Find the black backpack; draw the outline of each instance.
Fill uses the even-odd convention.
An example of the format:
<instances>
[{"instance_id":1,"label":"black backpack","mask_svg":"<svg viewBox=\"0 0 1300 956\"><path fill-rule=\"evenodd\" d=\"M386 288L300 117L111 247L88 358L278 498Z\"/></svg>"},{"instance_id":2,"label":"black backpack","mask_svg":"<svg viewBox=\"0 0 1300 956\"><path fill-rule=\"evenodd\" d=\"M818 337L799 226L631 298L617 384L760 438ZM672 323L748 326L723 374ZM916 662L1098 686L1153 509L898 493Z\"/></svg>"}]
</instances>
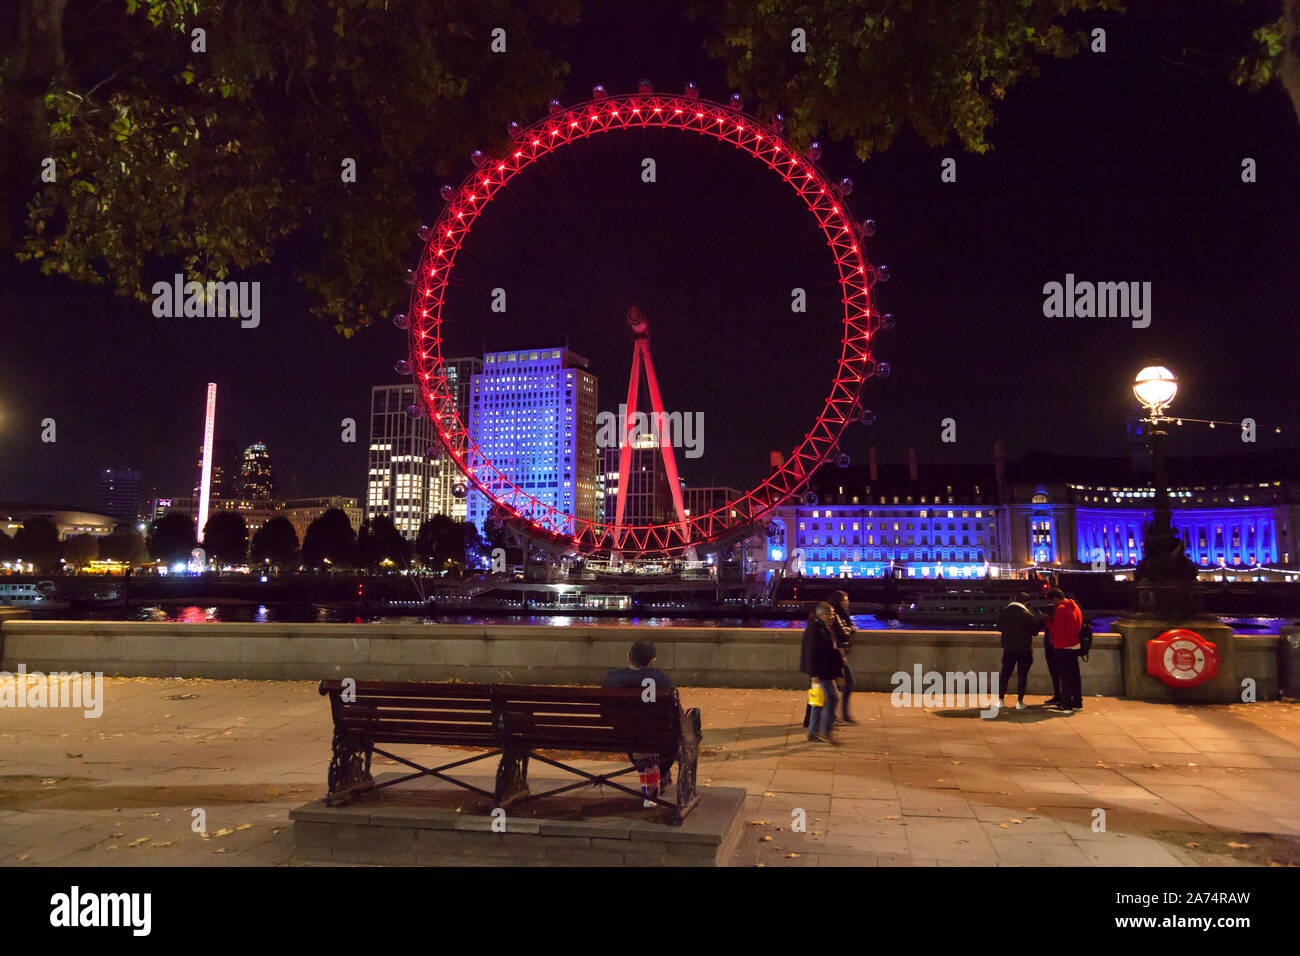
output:
<instances>
[{"instance_id":1,"label":"black backpack","mask_svg":"<svg viewBox=\"0 0 1300 956\"><path fill-rule=\"evenodd\" d=\"M1093 641L1093 632L1089 621L1084 621L1081 626L1079 634L1079 653L1081 660L1087 661Z\"/></svg>"}]
</instances>

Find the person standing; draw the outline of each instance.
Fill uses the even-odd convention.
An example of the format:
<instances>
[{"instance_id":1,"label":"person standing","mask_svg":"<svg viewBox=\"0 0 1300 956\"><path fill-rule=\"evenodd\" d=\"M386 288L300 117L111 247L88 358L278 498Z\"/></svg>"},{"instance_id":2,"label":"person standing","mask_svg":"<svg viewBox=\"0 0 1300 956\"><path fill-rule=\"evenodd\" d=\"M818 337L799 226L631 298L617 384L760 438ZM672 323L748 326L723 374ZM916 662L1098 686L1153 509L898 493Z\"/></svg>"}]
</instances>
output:
<instances>
[{"instance_id":1,"label":"person standing","mask_svg":"<svg viewBox=\"0 0 1300 956\"><path fill-rule=\"evenodd\" d=\"M831 596L829 602L834 609L836 614L835 643L842 656L843 689L842 702L842 722L849 726L857 723L850 717L850 698L854 689L854 678L848 659L848 655L856 629L853 624L849 608L849 598L845 591L836 591Z\"/></svg>"},{"instance_id":2,"label":"person standing","mask_svg":"<svg viewBox=\"0 0 1300 956\"><path fill-rule=\"evenodd\" d=\"M815 607L805 628L801 653L801 672L818 681L825 696L823 706L812 706L808 728L808 740L835 743L830 735L837 702L835 680L841 676L843 668L843 657L835 643L836 613L829 603L822 602Z\"/></svg>"},{"instance_id":3,"label":"person standing","mask_svg":"<svg viewBox=\"0 0 1300 956\"><path fill-rule=\"evenodd\" d=\"M1032 664L1032 638L1042 626L1042 619L1028 608L1028 594L1019 593L1013 601L1002 608L999 614L998 623L1002 647L1002 662L1000 675L998 708L1001 707L1013 671L1017 673L1017 710L1027 709L1024 701L1028 672Z\"/></svg>"},{"instance_id":4,"label":"person standing","mask_svg":"<svg viewBox=\"0 0 1300 956\"><path fill-rule=\"evenodd\" d=\"M1050 623L1057 601L1052 595L1060 591L1049 591L1048 596L1049 605L1042 615L1044 619L1043 632L1043 641L1044 659L1049 671L1049 675L1052 687L1052 696L1042 703L1046 707L1055 707L1061 704L1061 690L1060 686L1061 676L1058 656L1054 650L1050 634Z\"/></svg>"},{"instance_id":5,"label":"person standing","mask_svg":"<svg viewBox=\"0 0 1300 956\"><path fill-rule=\"evenodd\" d=\"M1056 657L1059 679L1056 704L1053 708L1062 713L1070 714L1082 708L1081 682L1079 666L1080 633L1083 621L1081 607L1058 588L1048 593L1055 603L1047 625L1050 635L1049 642Z\"/></svg>"}]
</instances>

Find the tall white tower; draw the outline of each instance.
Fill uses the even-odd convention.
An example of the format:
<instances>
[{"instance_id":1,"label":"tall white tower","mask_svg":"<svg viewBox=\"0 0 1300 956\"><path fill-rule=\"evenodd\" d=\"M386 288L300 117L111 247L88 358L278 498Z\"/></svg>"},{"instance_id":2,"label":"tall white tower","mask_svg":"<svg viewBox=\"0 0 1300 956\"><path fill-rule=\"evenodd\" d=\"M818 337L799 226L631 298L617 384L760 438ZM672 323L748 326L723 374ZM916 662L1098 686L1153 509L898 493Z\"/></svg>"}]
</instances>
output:
<instances>
[{"instance_id":1,"label":"tall white tower","mask_svg":"<svg viewBox=\"0 0 1300 956\"><path fill-rule=\"evenodd\" d=\"M214 432L216 394L217 384L208 382L205 414L203 456L201 471L200 492L197 521L197 541L202 542L209 509Z\"/></svg>"}]
</instances>

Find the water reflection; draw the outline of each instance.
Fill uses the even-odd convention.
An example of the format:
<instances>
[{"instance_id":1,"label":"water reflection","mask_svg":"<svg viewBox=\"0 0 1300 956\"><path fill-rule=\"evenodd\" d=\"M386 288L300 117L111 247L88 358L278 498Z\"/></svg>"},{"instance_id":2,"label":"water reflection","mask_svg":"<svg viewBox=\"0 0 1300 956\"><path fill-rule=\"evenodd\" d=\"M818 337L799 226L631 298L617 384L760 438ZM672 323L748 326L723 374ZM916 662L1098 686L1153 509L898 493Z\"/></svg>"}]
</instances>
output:
<instances>
[{"instance_id":1,"label":"water reflection","mask_svg":"<svg viewBox=\"0 0 1300 956\"><path fill-rule=\"evenodd\" d=\"M677 617L657 615L618 617L572 614L497 615L448 613L399 615L359 614L353 609L330 608L307 604L238 605L203 607L192 605L149 606L124 609L110 609L58 615L66 619L170 622L185 623L301 623L527 625L558 627L614 627L623 626L711 628L759 627L802 630L804 620ZM1277 634L1280 627L1290 624L1291 618L1238 615L1223 615L1220 620L1245 633ZM871 615L853 615L853 623L861 631L962 629L950 624L941 626L881 621ZM1096 616L1091 618L1095 632L1102 633L1112 630L1114 616Z\"/></svg>"}]
</instances>

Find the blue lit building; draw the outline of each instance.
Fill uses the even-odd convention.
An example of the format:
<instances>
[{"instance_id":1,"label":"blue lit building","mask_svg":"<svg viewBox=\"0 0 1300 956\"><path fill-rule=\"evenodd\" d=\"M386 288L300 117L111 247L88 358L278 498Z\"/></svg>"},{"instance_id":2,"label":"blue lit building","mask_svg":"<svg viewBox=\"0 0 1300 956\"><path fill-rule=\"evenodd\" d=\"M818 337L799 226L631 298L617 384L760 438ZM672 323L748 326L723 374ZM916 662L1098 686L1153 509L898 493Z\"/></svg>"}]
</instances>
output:
<instances>
[{"instance_id":1,"label":"blue lit building","mask_svg":"<svg viewBox=\"0 0 1300 956\"><path fill-rule=\"evenodd\" d=\"M469 395L468 431L470 439L501 474L528 495L567 514L586 520L597 519L597 455L596 442L597 378L587 370L588 360L563 348L491 352L483 356L482 371L471 376ZM467 502L467 519L482 531L490 509L490 502L480 491L470 489ZM518 509L559 533L573 533L572 520L554 522L538 506L519 500Z\"/></svg>"},{"instance_id":2,"label":"blue lit building","mask_svg":"<svg viewBox=\"0 0 1300 956\"><path fill-rule=\"evenodd\" d=\"M1034 452L1012 465L1006 491L1011 528L1028 519L1032 530L1028 553L1012 548L1012 559L1026 558L1040 564L1097 569L1133 568L1142 557L1145 527L1153 519L1155 494L1141 450L1129 459L1070 458ZM1300 567L1294 538L1300 529L1300 453L1280 450L1217 457L1170 459L1167 464L1172 521L1192 561L1203 568L1270 568L1290 570ZM1047 510L1064 516L1066 528L1052 523L1053 534L1036 544L1032 527Z\"/></svg>"},{"instance_id":3,"label":"blue lit building","mask_svg":"<svg viewBox=\"0 0 1300 956\"><path fill-rule=\"evenodd\" d=\"M768 560L783 561L787 557L807 577L882 577L892 572L913 578L980 578L1002 562L998 536L998 515L994 473L991 467L963 466L929 469L925 478L920 477L913 452L906 467L876 464L874 452L867 466L824 466L814 477L802 501L779 509L768 539Z\"/></svg>"},{"instance_id":4,"label":"blue lit building","mask_svg":"<svg viewBox=\"0 0 1300 956\"><path fill-rule=\"evenodd\" d=\"M870 464L841 469L832 464L818 470L803 500L780 508L767 534L767 560L812 577L878 577L891 572L907 577L958 579L1009 574L1034 566L1072 570L1114 571L1133 568L1142 556L1143 534L1154 513L1154 494L1140 448L1129 458L1092 458L1033 452L1008 462L998 448L993 466L916 466L914 451L907 466L877 465L873 448ZM1192 560L1202 568L1244 571L1266 569L1292 577L1300 568L1295 536L1300 532L1300 451L1283 451L1208 458L1172 459L1167 464L1173 521Z\"/></svg>"}]
</instances>

